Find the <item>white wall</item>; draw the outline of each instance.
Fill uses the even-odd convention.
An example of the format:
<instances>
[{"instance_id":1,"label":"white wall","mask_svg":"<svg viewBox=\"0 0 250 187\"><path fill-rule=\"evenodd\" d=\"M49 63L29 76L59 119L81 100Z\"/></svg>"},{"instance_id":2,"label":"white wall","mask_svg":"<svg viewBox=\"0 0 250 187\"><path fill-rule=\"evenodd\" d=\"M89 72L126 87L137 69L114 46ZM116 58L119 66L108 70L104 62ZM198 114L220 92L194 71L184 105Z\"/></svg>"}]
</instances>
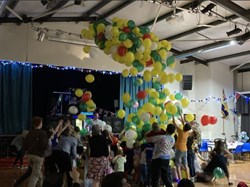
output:
<instances>
[{"instance_id":1,"label":"white wall","mask_svg":"<svg viewBox=\"0 0 250 187\"><path fill-rule=\"evenodd\" d=\"M0 27L0 59L5 59L19 61L25 61L42 64L53 64L63 66L69 66L82 67L88 69L119 71L123 70L125 66L113 61L111 58L99 50L97 59L85 58L86 54L82 50L83 46L78 46L47 41L40 42L35 39L29 24L23 24L19 26L12 24L2 24ZM180 72L184 74L193 74L193 87L192 91L183 91L184 95L191 99L202 99L210 95L212 96L221 97L223 88L225 89L226 97L233 92L233 73L229 71L229 67L220 63L212 63L207 67L203 65L195 65L191 63L183 65L178 64L175 69L169 71L176 72ZM210 126L202 127L203 138L213 138L222 137L222 122L220 110L221 104L212 101L208 103L191 103L189 107L183 111L186 113L189 112L197 114L197 119L199 123L201 116L206 114L211 115L215 115L218 119L218 123L214 126ZM81 29L86 26L86 23L45 23L38 26L53 29L60 29L69 32L80 33ZM230 139L230 137L234 132L233 116L230 111L230 118L225 121L225 126L227 138ZM173 84L164 85L172 91L176 91L180 90L180 84L176 82ZM233 100L228 104L229 108L233 108Z\"/></svg>"},{"instance_id":2,"label":"white wall","mask_svg":"<svg viewBox=\"0 0 250 187\"><path fill-rule=\"evenodd\" d=\"M250 72L244 72L240 73L237 73L236 79L237 85L236 84L237 89L235 90L240 91L250 91Z\"/></svg>"}]
</instances>

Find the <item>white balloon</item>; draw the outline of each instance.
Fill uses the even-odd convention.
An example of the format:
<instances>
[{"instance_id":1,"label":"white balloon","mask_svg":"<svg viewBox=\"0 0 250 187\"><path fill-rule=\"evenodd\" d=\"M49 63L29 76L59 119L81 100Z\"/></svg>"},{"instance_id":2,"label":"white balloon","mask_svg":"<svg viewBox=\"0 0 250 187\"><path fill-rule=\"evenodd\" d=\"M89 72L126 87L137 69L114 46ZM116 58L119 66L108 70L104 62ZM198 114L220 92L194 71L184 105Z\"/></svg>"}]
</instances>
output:
<instances>
[{"instance_id":1,"label":"white balloon","mask_svg":"<svg viewBox=\"0 0 250 187\"><path fill-rule=\"evenodd\" d=\"M112 34L108 33L105 33L105 38L109 40L113 39L112 38Z\"/></svg>"},{"instance_id":2,"label":"white balloon","mask_svg":"<svg viewBox=\"0 0 250 187\"><path fill-rule=\"evenodd\" d=\"M145 112L141 114L140 119L144 122L145 122L149 121L150 117L150 114L146 112Z\"/></svg>"},{"instance_id":3,"label":"white balloon","mask_svg":"<svg viewBox=\"0 0 250 187\"><path fill-rule=\"evenodd\" d=\"M112 131L112 127L109 125L105 125L104 128L104 130L106 130L111 133Z\"/></svg>"},{"instance_id":4,"label":"white balloon","mask_svg":"<svg viewBox=\"0 0 250 187\"><path fill-rule=\"evenodd\" d=\"M89 53L90 57L92 58L96 58L97 56L97 51L94 49L92 47Z\"/></svg>"},{"instance_id":5,"label":"white balloon","mask_svg":"<svg viewBox=\"0 0 250 187\"><path fill-rule=\"evenodd\" d=\"M158 44L156 42L152 42L151 49L152 50L156 50L158 48Z\"/></svg>"},{"instance_id":6,"label":"white balloon","mask_svg":"<svg viewBox=\"0 0 250 187\"><path fill-rule=\"evenodd\" d=\"M112 46L110 49L110 53L112 54L117 52L117 46Z\"/></svg>"},{"instance_id":7,"label":"white balloon","mask_svg":"<svg viewBox=\"0 0 250 187\"><path fill-rule=\"evenodd\" d=\"M78 113L78 108L75 106L70 106L68 110L70 114L73 114L74 115Z\"/></svg>"},{"instance_id":8,"label":"white balloon","mask_svg":"<svg viewBox=\"0 0 250 187\"><path fill-rule=\"evenodd\" d=\"M136 138L137 136L137 135L136 131L130 129L125 132L125 136L127 139L128 140L132 140Z\"/></svg>"},{"instance_id":9,"label":"white balloon","mask_svg":"<svg viewBox=\"0 0 250 187\"><path fill-rule=\"evenodd\" d=\"M135 140L130 140L126 142L126 146L131 149L133 148L133 144L135 143Z\"/></svg>"},{"instance_id":10,"label":"white balloon","mask_svg":"<svg viewBox=\"0 0 250 187\"><path fill-rule=\"evenodd\" d=\"M145 50L145 48L142 44L138 49L137 51L143 53Z\"/></svg>"},{"instance_id":11,"label":"white balloon","mask_svg":"<svg viewBox=\"0 0 250 187\"><path fill-rule=\"evenodd\" d=\"M112 27L113 26L109 25L105 27L105 35L106 33L111 34L112 37L111 29L112 31Z\"/></svg>"}]
</instances>

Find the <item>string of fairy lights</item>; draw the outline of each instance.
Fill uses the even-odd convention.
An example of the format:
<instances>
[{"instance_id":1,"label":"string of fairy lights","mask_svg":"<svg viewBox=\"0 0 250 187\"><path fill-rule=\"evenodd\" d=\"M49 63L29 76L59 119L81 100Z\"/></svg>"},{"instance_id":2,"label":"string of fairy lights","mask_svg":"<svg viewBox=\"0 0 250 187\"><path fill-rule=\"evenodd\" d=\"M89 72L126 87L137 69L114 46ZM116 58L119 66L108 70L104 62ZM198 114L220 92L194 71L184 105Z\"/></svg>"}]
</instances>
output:
<instances>
[{"instance_id":1,"label":"string of fairy lights","mask_svg":"<svg viewBox=\"0 0 250 187\"><path fill-rule=\"evenodd\" d=\"M121 74L121 72L114 71L98 70L86 69L70 66L60 66L48 64L34 64L30 63L13 61L5 60L0 60L0 64L4 65L2 66L9 65L20 65L33 68L49 68L57 70L71 70L83 72L88 73L99 73L107 75ZM222 101L228 103L226 102L230 102L232 100L238 99L237 95L243 97L247 103L250 101L250 97L243 95L238 92L233 92L233 93L223 99L224 98L212 96L208 96L202 99L190 99L190 102L193 103L203 103L203 102L207 103L212 101L214 102L221 103Z\"/></svg>"}]
</instances>

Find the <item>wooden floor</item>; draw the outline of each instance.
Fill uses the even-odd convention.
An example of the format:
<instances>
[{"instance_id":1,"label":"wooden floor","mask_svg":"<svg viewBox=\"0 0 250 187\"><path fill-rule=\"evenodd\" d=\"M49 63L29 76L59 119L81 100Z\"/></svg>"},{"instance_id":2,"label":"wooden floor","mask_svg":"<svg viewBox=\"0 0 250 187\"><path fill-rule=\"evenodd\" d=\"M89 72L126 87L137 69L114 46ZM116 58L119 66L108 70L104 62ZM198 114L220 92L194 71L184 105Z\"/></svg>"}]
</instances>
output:
<instances>
[{"instance_id":1,"label":"wooden floor","mask_svg":"<svg viewBox=\"0 0 250 187\"><path fill-rule=\"evenodd\" d=\"M237 186L237 184L241 181L246 182L249 186L250 184L250 162L243 162L245 163L240 162L242 163L231 164L229 167L230 173L231 177L230 175L231 181L235 184L232 186ZM12 187L13 185L14 180L18 178L24 171L25 173L25 169L14 168L8 167L0 167L0 187ZM228 186L227 183L226 179L220 179L214 183L208 184L196 183L195 186L198 187L206 187L210 186L223 187ZM27 186L24 183L23 187Z\"/></svg>"}]
</instances>

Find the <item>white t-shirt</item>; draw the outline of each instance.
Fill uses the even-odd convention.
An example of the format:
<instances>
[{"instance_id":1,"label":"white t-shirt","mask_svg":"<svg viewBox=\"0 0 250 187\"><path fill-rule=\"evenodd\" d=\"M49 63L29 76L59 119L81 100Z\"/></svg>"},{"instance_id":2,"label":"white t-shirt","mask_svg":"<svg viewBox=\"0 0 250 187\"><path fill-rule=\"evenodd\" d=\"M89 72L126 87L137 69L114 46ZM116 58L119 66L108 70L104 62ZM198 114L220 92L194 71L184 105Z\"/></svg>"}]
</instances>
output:
<instances>
[{"instance_id":1,"label":"white t-shirt","mask_svg":"<svg viewBox=\"0 0 250 187\"><path fill-rule=\"evenodd\" d=\"M114 171L117 172L124 172L124 165L126 162L126 158L122 156L118 155L120 156L115 156L117 157L113 158L112 162L115 164L114 167Z\"/></svg>"}]
</instances>

